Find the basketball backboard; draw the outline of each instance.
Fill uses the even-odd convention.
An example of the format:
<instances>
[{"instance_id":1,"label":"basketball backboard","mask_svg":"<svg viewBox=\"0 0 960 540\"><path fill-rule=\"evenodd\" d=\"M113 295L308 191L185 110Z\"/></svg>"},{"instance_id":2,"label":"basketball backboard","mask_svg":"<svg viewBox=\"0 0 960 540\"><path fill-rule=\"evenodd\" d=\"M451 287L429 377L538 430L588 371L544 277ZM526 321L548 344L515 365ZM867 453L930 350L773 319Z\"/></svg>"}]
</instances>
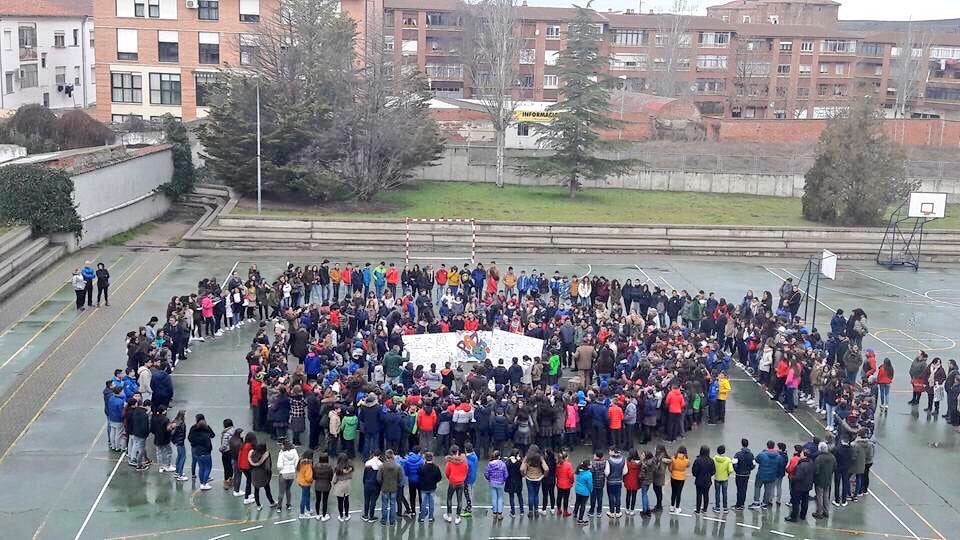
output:
<instances>
[{"instance_id":1,"label":"basketball backboard","mask_svg":"<svg viewBox=\"0 0 960 540\"><path fill-rule=\"evenodd\" d=\"M925 218L930 219L943 218L945 214L947 195L946 193L936 193L914 192L910 194L908 216L911 218Z\"/></svg>"}]
</instances>

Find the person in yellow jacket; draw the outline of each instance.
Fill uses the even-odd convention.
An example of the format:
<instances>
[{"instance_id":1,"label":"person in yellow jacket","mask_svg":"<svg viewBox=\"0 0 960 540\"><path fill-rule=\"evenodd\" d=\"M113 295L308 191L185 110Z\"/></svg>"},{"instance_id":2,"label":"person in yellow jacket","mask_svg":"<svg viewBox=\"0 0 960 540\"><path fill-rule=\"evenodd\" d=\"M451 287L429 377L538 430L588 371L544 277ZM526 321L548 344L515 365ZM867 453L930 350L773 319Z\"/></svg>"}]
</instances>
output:
<instances>
[{"instance_id":1,"label":"person in yellow jacket","mask_svg":"<svg viewBox=\"0 0 960 540\"><path fill-rule=\"evenodd\" d=\"M733 462L731 458L726 455L726 449L724 445L719 445L714 456L715 471L714 478L715 504L713 510L717 513L721 513L721 496L722 498L722 511L725 515L729 511L727 493L728 495L728 483L730 476L734 474Z\"/></svg>"},{"instance_id":2,"label":"person in yellow jacket","mask_svg":"<svg viewBox=\"0 0 960 540\"><path fill-rule=\"evenodd\" d=\"M720 423L724 423L725 419L726 400L731 390L731 383L726 373L725 372L721 372L718 377L719 389L718 387L717 417L716 421Z\"/></svg>"},{"instance_id":3,"label":"person in yellow jacket","mask_svg":"<svg viewBox=\"0 0 960 540\"><path fill-rule=\"evenodd\" d=\"M451 296L455 297L459 291L461 284L461 278L459 270L456 266L451 266L450 270L448 271L447 284L451 294Z\"/></svg>"},{"instance_id":4,"label":"person in yellow jacket","mask_svg":"<svg viewBox=\"0 0 960 540\"><path fill-rule=\"evenodd\" d=\"M668 467L671 475L671 498L670 513L681 513L681 507L680 507L683 489L687 473L690 463L685 446L679 446L675 455L671 459Z\"/></svg>"},{"instance_id":5,"label":"person in yellow jacket","mask_svg":"<svg viewBox=\"0 0 960 540\"><path fill-rule=\"evenodd\" d=\"M512 266L509 266L507 272L503 277L504 289L504 294L507 299L517 295L517 277Z\"/></svg>"},{"instance_id":6,"label":"person in yellow jacket","mask_svg":"<svg viewBox=\"0 0 960 540\"><path fill-rule=\"evenodd\" d=\"M313 450L305 450L303 454L298 462L296 472L296 482L301 489L301 493L299 519L309 519L311 516L310 510L311 506L311 491L313 483Z\"/></svg>"}]
</instances>

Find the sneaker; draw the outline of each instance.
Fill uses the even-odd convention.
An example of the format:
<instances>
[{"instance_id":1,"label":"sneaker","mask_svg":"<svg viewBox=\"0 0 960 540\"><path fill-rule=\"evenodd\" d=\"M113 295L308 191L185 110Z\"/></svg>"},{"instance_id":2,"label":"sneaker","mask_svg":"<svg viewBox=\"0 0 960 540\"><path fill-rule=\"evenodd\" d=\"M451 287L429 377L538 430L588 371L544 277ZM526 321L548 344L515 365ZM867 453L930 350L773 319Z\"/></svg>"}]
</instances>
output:
<instances>
[{"instance_id":1,"label":"sneaker","mask_svg":"<svg viewBox=\"0 0 960 540\"><path fill-rule=\"evenodd\" d=\"M186 481L190 480L190 478L184 475L179 475L174 478L178 481Z\"/></svg>"},{"instance_id":2,"label":"sneaker","mask_svg":"<svg viewBox=\"0 0 960 540\"><path fill-rule=\"evenodd\" d=\"M756 502L749 504L748 508L751 509L756 510L754 509L759 509L763 506L760 503Z\"/></svg>"},{"instance_id":3,"label":"sneaker","mask_svg":"<svg viewBox=\"0 0 960 540\"><path fill-rule=\"evenodd\" d=\"M729 513L729 509L727 508L723 508L722 511L722 513L726 514Z\"/></svg>"},{"instance_id":4,"label":"sneaker","mask_svg":"<svg viewBox=\"0 0 960 540\"><path fill-rule=\"evenodd\" d=\"M325 514L322 516L318 516L319 520L323 522L325 522L329 520L331 518L329 514Z\"/></svg>"},{"instance_id":5,"label":"sneaker","mask_svg":"<svg viewBox=\"0 0 960 540\"><path fill-rule=\"evenodd\" d=\"M452 522L453 520L450 514L444 514L443 517L444 520L448 522Z\"/></svg>"},{"instance_id":6,"label":"sneaker","mask_svg":"<svg viewBox=\"0 0 960 540\"><path fill-rule=\"evenodd\" d=\"M714 513L720 513L721 511L722 510L718 507L714 507L713 510ZM725 509L724 511L726 511Z\"/></svg>"},{"instance_id":7,"label":"sneaker","mask_svg":"<svg viewBox=\"0 0 960 540\"><path fill-rule=\"evenodd\" d=\"M262 506L259 505L256 507L258 512L261 511L262 511Z\"/></svg>"},{"instance_id":8,"label":"sneaker","mask_svg":"<svg viewBox=\"0 0 960 540\"><path fill-rule=\"evenodd\" d=\"M669 509L669 513L675 513L675 509L676 510L674 506L670 506Z\"/></svg>"},{"instance_id":9,"label":"sneaker","mask_svg":"<svg viewBox=\"0 0 960 540\"><path fill-rule=\"evenodd\" d=\"M462 520L461 520L460 516L456 516L454 520L455 525L456 524L460 524Z\"/></svg>"},{"instance_id":10,"label":"sneaker","mask_svg":"<svg viewBox=\"0 0 960 540\"><path fill-rule=\"evenodd\" d=\"M841 505L837 501L833 501L830 503L834 506L839 508Z\"/></svg>"},{"instance_id":11,"label":"sneaker","mask_svg":"<svg viewBox=\"0 0 960 540\"><path fill-rule=\"evenodd\" d=\"M200 490L206 491L212 489L212 487L208 484L201 484L199 487Z\"/></svg>"},{"instance_id":12,"label":"sneaker","mask_svg":"<svg viewBox=\"0 0 960 540\"><path fill-rule=\"evenodd\" d=\"M675 510L675 513L679 514L683 512L682 511L681 507L677 506Z\"/></svg>"},{"instance_id":13,"label":"sneaker","mask_svg":"<svg viewBox=\"0 0 960 540\"><path fill-rule=\"evenodd\" d=\"M244 505L253 504L255 501L255 499L251 497L246 497L248 498L244 498L242 502Z\"/></svg>"},{"instance_id":14,"label":"sneaker","mask_svg":"<svg viewBox=\"0 0 960 540\"><path fill-rule=\"evenodd\" d=\"M842 502L841 505L842 507L846 507L848 504L848 502L846 501Z\"/></svg>"},{"instance_id":15,"label":"sneaker","mask_svg":"<svg viewBox=\"0 0 960 540\"><path fill-rule=\"evenodd\" d=\"M232 493L234 497L239 497L243 495L243 492L239 491L233 491Z\"/></svg>"},{"instance_id":16,"label":"sneaker","mask_svg":"<svg viewBox=\"0 0 960 540\"><path fill-rule=\"evenodd\" d=\"M472 517L472 512L468 510L465 510L458 515L461 517Z\"/></svg>"}]
</instances>

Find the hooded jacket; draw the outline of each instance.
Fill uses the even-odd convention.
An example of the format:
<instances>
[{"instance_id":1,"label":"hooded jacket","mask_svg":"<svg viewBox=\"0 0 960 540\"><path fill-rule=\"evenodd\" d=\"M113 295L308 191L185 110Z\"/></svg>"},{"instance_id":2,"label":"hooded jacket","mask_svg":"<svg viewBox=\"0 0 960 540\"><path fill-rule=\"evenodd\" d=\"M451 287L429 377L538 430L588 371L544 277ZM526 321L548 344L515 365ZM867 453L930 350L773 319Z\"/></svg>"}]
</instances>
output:
<instances>
[{"instance_id":1,"label":"hooded jacket","mask_svg":"<svg viewBox=\"0 0 960 540\"><path fill-rule=\"evenodd\" d=\"M448 481L451 485L463 485L469 472L469 467L463 455L447 455L445 469L444 473Z\"/></svg>"}]
</instances>

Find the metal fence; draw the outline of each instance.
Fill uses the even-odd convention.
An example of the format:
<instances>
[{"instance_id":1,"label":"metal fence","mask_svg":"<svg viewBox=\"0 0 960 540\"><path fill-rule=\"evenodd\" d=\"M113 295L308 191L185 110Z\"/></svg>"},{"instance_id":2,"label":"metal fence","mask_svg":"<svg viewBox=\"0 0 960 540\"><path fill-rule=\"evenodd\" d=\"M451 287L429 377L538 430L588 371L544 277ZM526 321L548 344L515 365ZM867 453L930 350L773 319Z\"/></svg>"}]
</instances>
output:
<instances>
[{"instance_id":1,"label":"metal fence","mask_svg":"<svg viewBox=\"0 0 960 540\"><path fill-rule=\"evenodd\" d=\"M630 157L642 160L648 170L667 170L704 173L731 174L803 175L814 165L815 157L806 155L786 155L782 156L760 155L728 155L673 153L664 153L652 151L636 151L626 150L618 153L608 153L607 157ZM915 178L960 180L960 162L930 161L908 161L906 165L907 176ZM495 165L495 147L472 146L456 147L460 151L466 151L471 165ZM506 150L506 161L516 160L516 158L550 154L542 150L514 150Z\"/></svg>"}]
</instances>

